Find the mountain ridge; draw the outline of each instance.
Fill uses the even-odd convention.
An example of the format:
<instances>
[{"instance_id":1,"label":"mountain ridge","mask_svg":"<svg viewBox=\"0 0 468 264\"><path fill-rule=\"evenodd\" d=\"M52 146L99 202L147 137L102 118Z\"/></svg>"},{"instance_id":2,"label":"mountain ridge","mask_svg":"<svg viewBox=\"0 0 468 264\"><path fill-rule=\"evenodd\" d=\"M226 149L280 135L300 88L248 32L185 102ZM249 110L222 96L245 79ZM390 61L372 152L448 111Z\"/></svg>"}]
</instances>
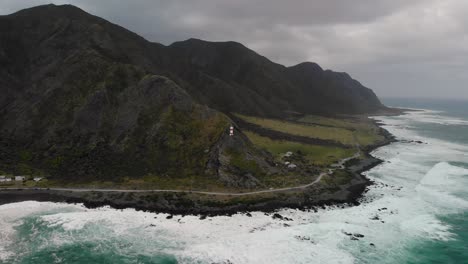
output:
<instances>
[{"instance_id":1,"label":"mountain ridge","mask_svg":"<svg viewBox=\"0 0 468 264\"><path fill-rule=\"evenodd\" d=\"M323 70L317 63L305 62L289 67L276 63L237 42L231 41L219 41L215 42L192 38L182 41L178 41L166 46L156 42L151 42L136 34L101 18L91 15L80 9L71 5L59 6L47 5L20 11L14 14L30 13L35 11L50 12L59 17L63 16L61 9L73 14L70 19L84 18L103 27L102 31L112 35L114 43L118 41L121 48L113 51L112 42L96 43L96 47L109 56L131 63L142 65L150 71L169 77L188 91L199 101L223 112L240 112L254 115L284 117L284 111L327 114L353 114L372 113L384 108L374 93L345 73ZM303 67L314 64L319 67ZM309 77L309 80L296 81Z\"/></svg>"},{"instance_id":2,"label":"mountain ridge","mask_svg":"<svg viewBox=\"0 0 468 264\"><path fill-rule=\"evenodd\" d=\"M278 172L269 154L255 148L236 126L236 137L227 136L228 127L235 124L227 115L234 113L283 118L290 112L322 114L348 114L373 112L384 108L374 93L346 74L328 71L309 63L288 67L273 62L237 42L211 42L193 39L174 43L168 46L149 41L129 30L70 5L61 6L47 5L23 10L0 18L0 63L4 66L0 70L0 136L0 170L31 174L42 172L60 179L117 179L150 175L175 178L204 177L218 180L227 186L250 187L262 185L258 177Z\"/></svg>"}]
</instances>

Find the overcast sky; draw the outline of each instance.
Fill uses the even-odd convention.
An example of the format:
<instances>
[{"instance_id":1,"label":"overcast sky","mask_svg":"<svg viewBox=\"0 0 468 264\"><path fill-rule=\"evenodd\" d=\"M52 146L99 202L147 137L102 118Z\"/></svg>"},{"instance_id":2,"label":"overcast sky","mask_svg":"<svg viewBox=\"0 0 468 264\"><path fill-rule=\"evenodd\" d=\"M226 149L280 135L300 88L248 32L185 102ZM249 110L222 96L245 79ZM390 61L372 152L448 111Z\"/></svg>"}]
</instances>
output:
<instances>
[{"instance_id":1,"label":"overcast sky","mask_svg":"<svg viewBox=\"0 0 468 264\"><path fill-rule=\"evenodd\" d=\"M382 97L421 97L468 98L468 1L464 0L298 0L294 1L274 0L88 0L65 1L19 0L0 0L0 14L8 14L24 8L51 2L57 4L71 3L89 12L134 31L149 40L166 44L192 37L216 41L233 40L241 43L274 61L289 66L305 61L317 62L324 68L347 72Z\"/></svg>"}]
</instances>

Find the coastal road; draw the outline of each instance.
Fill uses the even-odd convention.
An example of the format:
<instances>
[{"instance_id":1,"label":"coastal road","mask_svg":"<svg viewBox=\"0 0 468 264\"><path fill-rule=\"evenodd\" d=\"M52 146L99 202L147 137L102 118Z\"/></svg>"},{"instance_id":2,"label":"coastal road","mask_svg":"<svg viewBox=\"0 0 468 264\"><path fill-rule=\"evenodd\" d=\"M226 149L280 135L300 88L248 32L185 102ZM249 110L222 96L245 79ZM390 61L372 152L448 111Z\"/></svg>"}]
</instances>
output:
<instances>
[{"instance_id":1,"label":"coastal road","mask_svg":"<svg viewBox=\"0 0 468 264\"><path fill-rule=\"evenodd\" d=\"M182 190L160 189L142 190L120 189L105 189L83 188L0 188L0 190L17 190L21 189L26 190L47 190L60 191L83 192L109 192L132 193L144 193L157 192L180 193L190 193L210 195L229 196L242 196L269 193L281 192L299 190L307 188L317 183L321 180L323 176L332 174L335 169L339 168L343 169L346 162L352 159L359 157L361 153L359 151L352 156L344 159L343 159L336 163L331 165L332 168L328 169L328 172L324 172L320 174L313 182L303 185L291 187L271 189L248 192L231 193L229 192L212 192L204 191Z\"/></svg>"}]
</instances>

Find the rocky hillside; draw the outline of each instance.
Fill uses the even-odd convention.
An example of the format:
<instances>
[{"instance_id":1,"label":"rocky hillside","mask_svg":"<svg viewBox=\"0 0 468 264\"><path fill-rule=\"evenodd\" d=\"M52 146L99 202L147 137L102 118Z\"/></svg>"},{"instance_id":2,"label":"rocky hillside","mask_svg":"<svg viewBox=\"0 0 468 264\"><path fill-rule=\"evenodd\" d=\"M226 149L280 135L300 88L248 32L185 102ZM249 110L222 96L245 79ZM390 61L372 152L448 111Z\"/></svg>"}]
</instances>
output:
<instances>
[{"instance_id":1,"label":"rocky hillside","mask_svg":"<svg viewBox=\"0 0 468 264\"><path fill-rule=\"evenodd\" d=\"M46 5L20 11L0 18L0 139L0 170L23 174L45 173L58 179L89 180L94 179L111 180L148 175L175 177L203 176L218 180L227 186L246 187L259 185L258 176L276 172L268 154L256 149L239 130L234 138L227 135L228 127L232 122L225 114L232 112L281 117L288 111L307 113L365 113L384 108L372 91L364 87L346 74L322 70L318 65L307 63L288 68L270 61L238 43L232 42L215 43L192 39L167 46L149 42L128 30L69 5L60 6Z\"/></svg>"},{"instance_id":2,"label":"rocky hillside","mask_svg":"<svg viewBox=\"0 0 468 264\"><path fill-rule=\"evenodd\" d=\"M2 171L24 174L46 173L56 178L77 181L102 180L117 180L123 177L138 177L146 175L177 177L206 176L230 186L249 186L258 184L255 174L263 174L269 170L268 155L254 149L249 141L241 134L231 138L227 135L232 122L226 115L199 104L183 89L169 79L149 71L151 63L144 54L153 46L134 34L98 18L91 16L72 6L45 6L22 11L0 19L0 60L3 66L0 70L0 121L1 127L0 158Z\"/></svg>"},{"instance_id":3,"label":"rocky hillside","mask_svg":"<svg viewBox=\"0 0 468 264\"><path fill-rule=\"evenodd\" d=\"M228 112L238 112L253 115L282 117L288 112L298 112L306 114L347 114L370 113L385 108L381 103L373 91L365 87L345 73L340 73L329 70L323 70L315 63L304 63L291 67L287 67L273 62L236 42L210 42L194 39L184 41L174 43L168 47L171 58L162 68L168 70L168 74L184 82L184 87L200 101L220 110Z\"/></svg>"},{"instance_id":4,"label":"rocky hillside","mask_svg":"<svg viewBox=\"0 0 468 264\"><path fill-rule=\"evenodd\" d=\"M321 69L317 64L307 62L289 67L274 63L237 42L211 42L193 39L174 43L168 46L150 42L135 34L121 27L87 13L78 8L68 5L61 6L47 5L24 10L1 18L3 53L0 53L0 59L20 72L24 70L19 66L26 64L31 54L41 48L42 59L68 49L92 51L112 61L136 65L148 72L169 77L184 89L199 102L224 112L239 112L245 114L282 117L286 111L317 114L356 113L368 113L380 110L384 107L374 93L346 74Z\"/></svg>"}]
</instances>

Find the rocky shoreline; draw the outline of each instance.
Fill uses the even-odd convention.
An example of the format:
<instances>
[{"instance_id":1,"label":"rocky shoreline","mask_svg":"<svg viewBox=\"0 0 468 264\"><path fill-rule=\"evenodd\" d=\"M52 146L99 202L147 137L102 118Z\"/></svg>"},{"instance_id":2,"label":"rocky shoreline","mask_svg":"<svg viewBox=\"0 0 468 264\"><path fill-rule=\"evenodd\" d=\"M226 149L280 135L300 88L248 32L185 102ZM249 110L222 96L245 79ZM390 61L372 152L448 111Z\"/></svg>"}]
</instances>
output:
<instances>
[{"instance_id":1,"label":"rocky shoreline","mask_svg":"<svg viewBox=\"0 0 468 264\"><path fill-rule=\"evenodd\" d=\"M238 196L202 194L188 192L182 193L160 192L122 192L76 191L33 189L0 190L0 205L10 203L33 200L38 201L73 203L82 203L88 208L107 206L117 209L133 208L137 210L183 215L191 214L203 217L218 215L230 215L241 212L247 213L253 211L273 212L282 208L291 208L305 210L312 210L327 205L340 205L344 206L359 205L358 201L372 182L361 173L381 164L382 160L372 157L369 153L377 148L396 141L393 135L384 129L380 128L385 140L379 144L371 146L365 149L365 159L346 161L345 168L353 177L344 184L315 184L305 189L255 195Z\"/></svg>"}]
</instances>

